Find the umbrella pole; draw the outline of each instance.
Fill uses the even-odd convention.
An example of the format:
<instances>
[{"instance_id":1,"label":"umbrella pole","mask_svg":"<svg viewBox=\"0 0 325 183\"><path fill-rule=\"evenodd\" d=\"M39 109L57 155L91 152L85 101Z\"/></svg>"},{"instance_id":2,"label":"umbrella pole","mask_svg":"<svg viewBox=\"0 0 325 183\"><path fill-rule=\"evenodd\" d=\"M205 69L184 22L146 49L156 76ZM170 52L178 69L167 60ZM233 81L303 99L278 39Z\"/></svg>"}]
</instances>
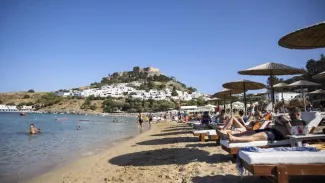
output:
<instances>
[{"instance_id":1,"label":"umbrella pole","mask_svg":"<svg viewBox=\"0 0 325 183\"><path fill-rule=\"evenodd\" d=\"M303 100L303 102L305 113L306 111L305 97L304 92L302 86L301 88Z\"/></svg>"},{"instance_id":2,"label":"umbrella pole","mask_svg":"<svg viewBox=\"0 0 325 183\"><path fill-rule=\"evenodd\" d=\"M231 96L232 98L232 93L230 89L230 101L231 113L232 115L232 101Z\"/></svg>"},{"instance_id":3,"label":"umbrella pole","mask_svg":"<svg viewBox=\"0 0 325 183\"><path fill-rule=\"evenodd\" d=\"M274 95L273 80L273 75L271 75L270 78L271 93L272 108L273 113L274 111L275 99Z\"/></svg>"},{"instance_id":4,"label":"umbrella pole","mask_svg":"<svg viewBox=\"0 0 325 183\"><path fill-rule=\"evenodd\" d=\"M244 105L245 115L247 115L247 108L246 95L246 89L245 82L243 82L244 98Z\"/></svg>"},{"instance_id":5,"label":"umbrella pole","mask_svg":"<svg viewBox=\"0 0 325 183\"><path fill-rule=\"evenodd\" d=\"M283 93L283 89L282 91L282 96L283 108L283 112L284 110L284 102Z\"/></svg>"},{"instance_id":6,"label":"umbrella pole","mask_svg":"<svg viewBox=\"0 0 325 183\"><path fill-rule=\"evenodd\" d=\"M226 106L225 101L224 99L224 110L226 110Z\"/></svg>"}]
</instances>

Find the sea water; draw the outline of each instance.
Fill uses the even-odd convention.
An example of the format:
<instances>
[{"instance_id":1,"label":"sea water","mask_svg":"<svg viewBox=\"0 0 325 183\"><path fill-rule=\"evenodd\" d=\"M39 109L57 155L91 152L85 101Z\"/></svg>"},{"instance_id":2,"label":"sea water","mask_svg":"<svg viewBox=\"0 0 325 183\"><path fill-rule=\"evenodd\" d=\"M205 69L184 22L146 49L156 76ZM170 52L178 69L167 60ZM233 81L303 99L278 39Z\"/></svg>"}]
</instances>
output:
<instances>
[{"instance_id":1,"label":"sea water","mask_svg":"<svg viewBox=\"0 0 325 183\"><path fill-rule=\"evenodd\" d=\"M121 140L135 135L139 133L135 117L90 116L80 115L48 114L39 114L27 113L26 116L20 116L19 113L0 113L0 182L20 182L45 172L59 165L75 159L79 157L91 155L97 153L102 150ZM41 133L32 135L29 134L29 127L32 122L36 128L41 128ZM67 118L61 122L60 118ZM77 126L80 126L80 130L77 130ZM116 118L117 122L113 119ZM54 119L59 118L59 120Z\"/></svg>"}]
</instances>

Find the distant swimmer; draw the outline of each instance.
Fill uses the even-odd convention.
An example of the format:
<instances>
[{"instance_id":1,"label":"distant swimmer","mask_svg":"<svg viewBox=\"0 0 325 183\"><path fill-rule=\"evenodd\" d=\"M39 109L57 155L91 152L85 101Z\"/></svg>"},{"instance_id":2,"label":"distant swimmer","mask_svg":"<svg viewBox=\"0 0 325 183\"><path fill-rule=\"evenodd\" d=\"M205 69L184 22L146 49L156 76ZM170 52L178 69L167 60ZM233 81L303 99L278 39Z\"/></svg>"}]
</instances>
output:
<instances>
[{"instance_id":1,"label":"distant swimmer","mask_svg":"<svg viewBox=\"0 0 325 183\"><path fill-rule=\"evenodd\" d=\"M41 131L41 129L39 129L35 128L34 124L30 124L30 128L29 133L32 134L40 133Z\"/></svg>"},{"instance_id":2,"label":"distant swimmer","mask_svg":"<svg viewBox=\"0 0 325 183\"><path fill-rule=\"evenodd\" d=\"M115 118L114 117L113 122L118 122L118 120L119 119Z\"/></svg>"},{"instance_id":3,"label":"distant swimmer","mask_svg":"<svg viewBox=\"0 0 325 183\"><path fill-rule=\"evenodd\" d=\"M77 126L77 130L81 130L81 127L79 126Z\"/></svg>"}]
</instances>

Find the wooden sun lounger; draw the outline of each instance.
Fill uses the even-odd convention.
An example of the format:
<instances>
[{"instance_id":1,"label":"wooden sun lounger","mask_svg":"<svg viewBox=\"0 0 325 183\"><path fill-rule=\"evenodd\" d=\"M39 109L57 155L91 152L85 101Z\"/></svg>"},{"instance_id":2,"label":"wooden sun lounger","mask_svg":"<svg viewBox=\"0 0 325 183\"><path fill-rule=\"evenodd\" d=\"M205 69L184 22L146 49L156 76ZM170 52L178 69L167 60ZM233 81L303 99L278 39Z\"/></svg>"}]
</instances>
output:
<instances>
[{"instance_id":1,"label":"wooden sun lounger","mask_svg":"<svg viewBox=\"0 0 325 183\"><path fill-rule=\"evenodd\" d=\"M244 167L251 173L255 176L267 176L272 177L276 179L278 183L288 183L288 176L299 175L325 175L325 164L301 164L275 165L270 164L260 165L250 165L245 162L242 161Z\"/></svg>"},{"instance_id":2,"label":"wooden sun lounger","mask_svg":"<svg viewBox=\"0 0 325 183\"><path fill-rule=\"evenodd\" d=\"M325 175L325 165L324 161L315 162L314 160L312 163L305 162L307 163L299 163L295 164L288 162L278 163L280 162L272 163L274 161L270 160L269 159L270 163L248 163L246 159L245 161L242 157L243 153L241 152L239 155L240 161L244 168L250 172L253 176L262 176L271 177L277 180L278 183L288 183L288 176L301 175ZM271 152L274 153L279 153L278 157L284 155L283 159L284 158L288 155L289 157L291 152ZM307 158L309 158L314 155L313 154L311 154L315 152L304 152L302 155L306 156L306 153L311 153L307 155ZM323 151L318 153L318 158L320 155L319 153L323 153L323 154L325 159L325 152ZM295 152L295 154L300 153L302 152ZM255 155L250 158L254 159ZM261 153L257 154L261 155Z\"/></svg>"},{"instance_id":3,"label":"wooden sun lounger","mask_svg":"<svg viewBox=\"0 0 325 183\"><path fill-rule=\"evenodd\" d=\"M207 132L211 131L215 132L215 130L213 129L209 129L211 130L200 130L192 131L192 132L194 136L198 136L201 142L205 142L207 137L209 137L207 134ZM214 139L213 136L212 138ZM199 132L201 133L198 133Z\"/></svg>"}]
</instances>

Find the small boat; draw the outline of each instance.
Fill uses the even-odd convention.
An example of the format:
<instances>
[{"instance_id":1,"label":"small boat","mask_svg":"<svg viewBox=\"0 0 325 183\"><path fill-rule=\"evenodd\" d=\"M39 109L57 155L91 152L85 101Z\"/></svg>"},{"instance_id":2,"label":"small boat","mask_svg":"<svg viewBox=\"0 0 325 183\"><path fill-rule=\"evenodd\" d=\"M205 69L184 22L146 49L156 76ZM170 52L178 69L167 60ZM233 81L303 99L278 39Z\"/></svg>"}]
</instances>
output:
<instances>
[{"instance_id":1,"label":"small boat","mask_svg":"<svg viewBox=\"0 0 325 183\"><path fill-rule=\"evenodd\" d=\"M26 113L20 113L20 116L26 116Z\"/></svg>"}]
</instances>

